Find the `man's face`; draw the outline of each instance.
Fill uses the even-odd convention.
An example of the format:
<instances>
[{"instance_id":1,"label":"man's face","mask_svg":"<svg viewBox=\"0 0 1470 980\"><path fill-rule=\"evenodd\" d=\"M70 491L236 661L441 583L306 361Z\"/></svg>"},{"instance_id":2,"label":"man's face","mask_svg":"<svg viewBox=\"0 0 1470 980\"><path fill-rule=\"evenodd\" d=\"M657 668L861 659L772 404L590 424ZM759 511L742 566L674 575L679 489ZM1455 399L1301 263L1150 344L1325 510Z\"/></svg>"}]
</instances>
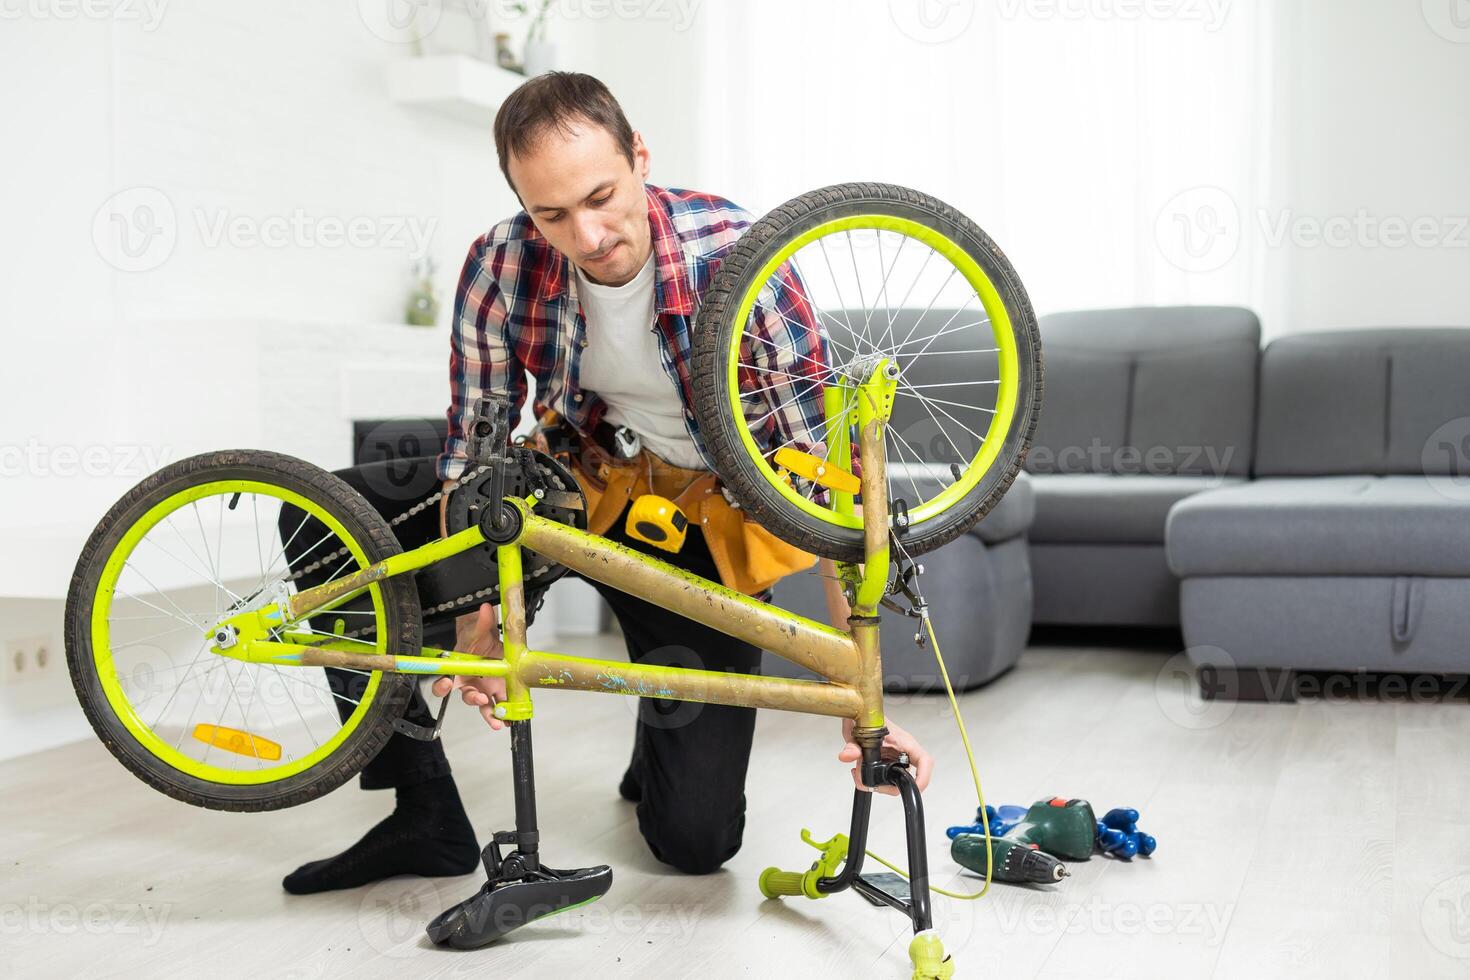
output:
<instances>
[{"instance_id":1,"label":"man's face","mask_svg":"<svg viewBox=\"0 0 1470 980\"><path fill-rule=\"evenodd\" d=\"M611 132L594 124L574 120L567 134L552 129L524 156L511 155L507 166L515 190L540 233L593 281L608 285L624 285L636 275L652 251L644 182L648 174L650 155L637 133L633 135L634 158L632 167L617 147Z\"/></svg>"}]
</instances>

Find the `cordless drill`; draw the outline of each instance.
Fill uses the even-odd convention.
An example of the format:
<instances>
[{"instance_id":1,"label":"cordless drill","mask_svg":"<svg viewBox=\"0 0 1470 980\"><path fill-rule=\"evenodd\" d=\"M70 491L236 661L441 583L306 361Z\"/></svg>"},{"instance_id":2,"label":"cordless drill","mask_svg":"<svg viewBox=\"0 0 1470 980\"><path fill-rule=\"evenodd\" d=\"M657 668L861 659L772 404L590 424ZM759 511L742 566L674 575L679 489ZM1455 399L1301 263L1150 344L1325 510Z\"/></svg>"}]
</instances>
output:
<instances>
[{"instance_id":1,"label":"cordless drill","mask_svg":"<svg viewBox=\"0 0 1470 980\"><path fill-rule=\"evenodd\" d=\"M994 880L1016 883L1055 883L1070 874L1058 858L1082 860L1091 856L1095 845L1097 821L1087 800L1054 798L1034 803L1020 820L1008 826L990 821ZM983 826L977 824L966 827L951 827L947 834L952 838L951 855L957 863L982 875L986 873L986 845Z\"/></svg>"}]
</instances>

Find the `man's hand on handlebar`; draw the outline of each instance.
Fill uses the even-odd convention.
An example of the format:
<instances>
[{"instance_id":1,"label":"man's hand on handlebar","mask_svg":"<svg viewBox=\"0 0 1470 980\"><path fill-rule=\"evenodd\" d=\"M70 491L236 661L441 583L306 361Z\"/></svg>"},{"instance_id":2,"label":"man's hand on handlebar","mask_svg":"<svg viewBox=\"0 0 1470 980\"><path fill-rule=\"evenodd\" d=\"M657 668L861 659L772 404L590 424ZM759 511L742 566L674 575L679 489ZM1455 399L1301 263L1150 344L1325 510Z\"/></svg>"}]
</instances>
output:
<instances>
[{"instance_id":1,"label":"man's hand on handlebar","mask_svg":"<svg viewBox=\"0 0 1470 980\"><path fill-rule=\"evenodd\" d=\"M921 745L916 738L890 719L885 719L885 726L888 730L881 747L881 757L886 761L896 761L900 753L907 754L917 787L921 792L927 788L934 766L934 759ZM861 749L852 738L854 723L851 719L845 719L842 724L842 737L846 743L838 755L839 761L854 764L851 771L855 786L860 790L873 791L861 783L858 763L861 758ZM876 791L888 795L899 795L895 786L879 786Z\"/></svg>"},{"instance_id":2,"label":"man's hand on handlebar","mask_svg":"<svg viewBox=\"0 0 1470 980\"><path fill-rule=\"evenodd\" d=\"M478 676L445 676L437 679L430 688L436 696L442 697L455 690L460 690L463 703L479 708L481 715L493 730L501 730L507 723L493 715L495 704L506 697L506 679ZM498 632L495 609L488 603L483 603L477 613L467 614L456 619L456 651L487 658L503 658L503 648Z\"/></svg>"}]
</instances>

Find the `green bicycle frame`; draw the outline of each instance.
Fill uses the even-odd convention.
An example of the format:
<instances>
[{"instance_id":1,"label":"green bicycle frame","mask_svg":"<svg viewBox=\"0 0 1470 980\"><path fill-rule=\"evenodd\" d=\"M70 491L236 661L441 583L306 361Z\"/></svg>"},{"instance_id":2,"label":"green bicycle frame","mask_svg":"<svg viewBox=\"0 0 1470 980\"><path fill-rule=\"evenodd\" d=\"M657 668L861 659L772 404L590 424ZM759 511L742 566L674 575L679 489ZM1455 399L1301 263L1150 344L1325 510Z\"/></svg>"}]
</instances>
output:
<instances>
[{"instance_id":1,"label":"green bicycle frame","mask_svg":"<svg viewBox=\"0 0 1470 980\"><path fill-rule=\"evenodd\" d=\"M425 647L418 656L363 653L366 644L345 638L317 643L319 637L283 631L288 642L270 639L271 630L332 609L383 579L419 569L487 542L478 525L389 558L336 581L302 591L280 602L228 618L210 630L214 653L248 662L293 666L343 667L418 674L502 677L508 696L496 706L495 715L510 722L532 718L531 688L578 690L802 712L853 719L858 734L876 733L884 724L877 609L889 575L888 503L882 433L891 412L896 384L890 362L885 360L855 389L852 410L858 424L865 560L860 567L841 563L842 578L852 586L855 600L846 632L779 608L615 542L535 514L536 497L505 498L520 511L520 530L514 539L497 547L504 658L488 659L461 652ZM823 681L801 680L578 657L531 649L527 646L521 548L525 547L580 574L775 653L816 673ZM842 425L842 455L848 456L846 424ZM853 508L850 495L835 505Z\"/></svg>"}]
</instances>

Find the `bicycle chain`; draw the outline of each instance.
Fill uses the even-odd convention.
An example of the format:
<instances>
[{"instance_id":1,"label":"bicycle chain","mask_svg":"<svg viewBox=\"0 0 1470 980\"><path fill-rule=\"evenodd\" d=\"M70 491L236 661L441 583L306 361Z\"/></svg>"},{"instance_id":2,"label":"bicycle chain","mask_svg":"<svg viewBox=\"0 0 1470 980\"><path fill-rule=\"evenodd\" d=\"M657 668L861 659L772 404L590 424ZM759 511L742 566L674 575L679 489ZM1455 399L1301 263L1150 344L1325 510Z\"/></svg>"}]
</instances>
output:
<instances>
[{"instance_id":1,"label":"bicycle chain","mask_svg":"<svg viewBox=\"0 0 1470 980\"><path fill-rule=\"evenodd\" d=\"M435 504L447 494L472 481L490 468L489 464L480 464L468 470L460 477L388 521L389 528L396 527ZM442 602L421 612L426 615L444 613L476 600L488 597L498 589L498 583ZM279 584L294 582L349 553L349 547L345 545L291 574L276 581ZM376 625L370 625L338 634L345 639L356 639L375 631ZM552 566L546 566L532 570L532 577L546 574Z\"/></svg>"}]
</instances>

